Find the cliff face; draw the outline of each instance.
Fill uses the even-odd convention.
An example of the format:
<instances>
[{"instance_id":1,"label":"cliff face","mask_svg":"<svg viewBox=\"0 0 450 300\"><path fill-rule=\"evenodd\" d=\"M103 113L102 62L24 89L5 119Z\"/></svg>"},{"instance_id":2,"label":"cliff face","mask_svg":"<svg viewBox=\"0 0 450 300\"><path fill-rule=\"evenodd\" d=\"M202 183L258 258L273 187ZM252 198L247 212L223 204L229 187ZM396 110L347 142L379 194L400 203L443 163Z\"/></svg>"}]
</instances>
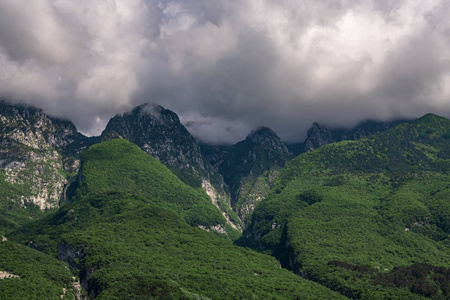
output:
<instances>
[{"instance_id":1,"label":"cliff face","mask_svg":"<svg viewBox=\"0 0 450 300\"><path fill-rule=\"evenodd\" d=\"M155 104L145 104L135 108L131 111L121 115L117 115L111 119L101 136L102 140L106 140L119 137L124 138L137 145L146 152L159 160L170 168L181 170L190 173L194 176L204 172L208 167L201 156L200 149L195 139L180 122L178 116L173 112ZM200 177L197 177L198 183L200 185Z\"/></svg>"},{"instance_id":2,"label":"cliff face","mask_svg":"<svg viewBox=\"0 0 450 300\"><path fill-rule=\"evenodd\" d=\"M116 138L123 138L139 146L142 150L156 158L167 167L184 182L193 187L203 188L210 198L213 203L219 208L232 226L240 227L239 220L231 210L229 196L222 177L217 171L202 155L199 144L196 140L181 123L177 115L173 112L155 104L143 104L126 113L117 115L110 120L100 138L103 141Z\"/></svg>"},{"instance_id":3,"label":"cliff face","mask_svg":"<svg viewBox=\"0 0 450 300\"><path fill-rule=\"evenodd\" d=\"M84 249L70 246L70 245L63 243L59 243L57 249L57 256L58 260L63 261L68 264L70 270L79 269L79 282L74 280L73 285L76 299L85 299L81 291L81 286L89 294L89 298L92 299L96 297L99 293L98 287L90 287L88 281L94 270L85 266L84 261L86 254Z\"/></svg>"},{"instance_id":4,"label":"cliff face","mask_svg":"<svg viewBox=\"0 0 450 300\"><path fill-rule=\"evenodd\" d=\"M242 219L252 212L256 204L265 197L270 188L276 174L275 170L282 167L293 156L274 131L266 127L260 127L248 135L246 139L230 147L222 161L218 167L219 171L224 177L225 181L230 188L234 208L238 213Z\"/></svg>"},{"instance_id":5,"label":"cliff face","mask_svg":"<svg viewBox=\"0 0 450 300\"><path fill-rule=\"evenodd\" d=\"M42 210L57 207L62 198L64 189L68 182L67 174L78 170L78 160L72 156L66 154L65 149L77 143L79 144L72 152L81 151L83 140L87 138L77 132L76 128L71 122L52 118L36 108L9 104L5 102L0 102L0 171L4 177L1 184L12 186L14 191L6 195L7 198L26 206L31 203L36 205Z\"/></svg>"}]
</instances>

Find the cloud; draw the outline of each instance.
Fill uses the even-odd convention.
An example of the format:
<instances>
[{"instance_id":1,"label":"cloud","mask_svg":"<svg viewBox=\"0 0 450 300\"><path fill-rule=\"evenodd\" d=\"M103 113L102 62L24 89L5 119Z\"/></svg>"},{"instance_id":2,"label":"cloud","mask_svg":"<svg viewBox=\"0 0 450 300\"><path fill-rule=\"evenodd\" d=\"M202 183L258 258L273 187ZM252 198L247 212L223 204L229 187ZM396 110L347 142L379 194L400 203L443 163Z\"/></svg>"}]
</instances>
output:
<instances>
[{"instance_id":1,"label":"cloud","mask_svg":"<svg viewBox=\"0 0 450 300\"><path fill-rule=\"evenodd\" d=\"M253 128L263 125L273 128L284 140L302 140L308 128L314 121L332 126L349 126L367 118L386 120L398 117L417 117L431 111L450 118L450 4L446 1L394 1L382 0L342 1L244 0L240 1L172 0L93 1L81 0L0 0L0 97L35 105L56 116L69 118L86 134L99 134L110 117L145 102L153 102L175 111L198 138L215 143L234 142L245 137Z\"/></svg>"}]
</instances>

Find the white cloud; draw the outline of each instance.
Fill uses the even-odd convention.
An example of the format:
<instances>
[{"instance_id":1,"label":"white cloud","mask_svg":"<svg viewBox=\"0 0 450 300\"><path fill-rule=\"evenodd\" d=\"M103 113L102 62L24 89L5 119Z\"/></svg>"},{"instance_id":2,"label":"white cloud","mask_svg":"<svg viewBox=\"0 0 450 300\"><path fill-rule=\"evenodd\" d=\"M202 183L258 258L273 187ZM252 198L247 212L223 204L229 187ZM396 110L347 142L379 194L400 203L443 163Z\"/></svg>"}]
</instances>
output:
<instances>
[{"instance_id":1,"label":"white cloud","mask_svg":"<svg viewBox=\"0 0 450 300\"><path fill-rule=\"evenodd\" d=\"M199 136L212 141L234 141L246 135L251 128L263 125L271 126L285 139L301 139L313 121L325 122L331 125L348 125L364 118L388 119L399 116L417 117L431 110L450 117L449 95L450 41L450 4L446 1L396 1L382 0L342 1L246 0L241 1L173 0L90 1L86 0L0 0L0 97L34 104L55 115L72 119L83 132L98 134L109 117L144 102L155 102L175 111L185 120L197 120L191 127Z\"/></svg>"}]
</instances>

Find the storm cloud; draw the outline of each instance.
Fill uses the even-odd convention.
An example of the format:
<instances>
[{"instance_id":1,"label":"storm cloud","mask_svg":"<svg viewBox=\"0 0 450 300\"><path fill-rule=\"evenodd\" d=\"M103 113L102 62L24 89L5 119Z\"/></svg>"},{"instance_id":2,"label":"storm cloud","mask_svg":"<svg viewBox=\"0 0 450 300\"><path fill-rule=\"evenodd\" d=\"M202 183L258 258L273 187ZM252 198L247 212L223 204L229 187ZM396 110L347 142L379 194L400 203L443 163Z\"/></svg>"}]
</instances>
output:
<instances>
[{"instance_id":1,"label":"storm cloud","mask_svg":"<svg viewBox=\"0 0 450 300\"><path fill-rule=\"evenodd\" d=\"M290 0L181 0L177 1L135 0L123 1L57 0L0 0L0 98L34 105L55 116L71 119L82 132L92 135L100 134L110 117L145 102L157 103L176 112L194 135L203 140L216 143L234 142L245 137L253 128L263 125L273 128L285 141L300 141L314 121L331 126L350 126L365 119L387 120L400 117L413 118L431 111L450 118L450 2L418 0L399 1L385 0L338 1Z\"/></svg>"}]
</instances>

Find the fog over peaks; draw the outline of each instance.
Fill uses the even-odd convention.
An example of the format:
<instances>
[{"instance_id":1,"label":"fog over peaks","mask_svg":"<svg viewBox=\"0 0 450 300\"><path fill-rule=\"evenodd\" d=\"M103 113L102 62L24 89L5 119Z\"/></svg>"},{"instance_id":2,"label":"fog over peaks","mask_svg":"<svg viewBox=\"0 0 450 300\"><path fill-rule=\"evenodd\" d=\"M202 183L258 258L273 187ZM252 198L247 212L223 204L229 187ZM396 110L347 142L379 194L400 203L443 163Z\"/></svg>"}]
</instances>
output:
<instances>
[{"instance_id":1,"label":"fog over peaks","mask_svg":"<svg viewBox=\"0 0 450 300\"><path fill-rule=\"evenodd\" d=\"M229 143L241 140L256 127L269 126L284 140L301 141L314 121L330 126L351 126L364 119L388 120L400 117L413 118L431 111L450 118L450 1L396 0L333 1L201 0L166 1L146 0L121 1L53 0L0 0L0 98L36 105L54 116L70 118L82 132L96 136L102 131L110 117L146 102L156 103L177 113L182 121L195 136L205 141L216 143Z\"/></svg>"}]
</instances>

